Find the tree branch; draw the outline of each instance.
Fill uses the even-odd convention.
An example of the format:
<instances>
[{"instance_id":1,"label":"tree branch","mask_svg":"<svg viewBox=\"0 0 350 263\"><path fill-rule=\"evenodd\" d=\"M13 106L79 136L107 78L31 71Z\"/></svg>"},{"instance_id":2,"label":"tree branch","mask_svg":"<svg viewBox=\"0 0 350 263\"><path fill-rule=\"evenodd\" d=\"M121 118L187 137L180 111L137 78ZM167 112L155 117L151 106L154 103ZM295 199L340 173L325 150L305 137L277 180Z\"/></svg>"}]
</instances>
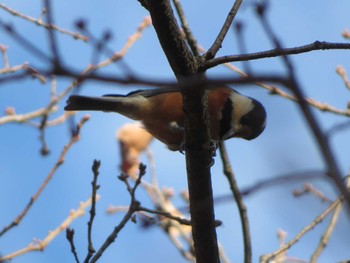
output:
<instances>
[{"instance_id":1,"label":"tree branch","mask_svg":"<svg viewBox=\"0 0 350 263\"><path fill-rule=\"evenodd\" d=\"M189 45L194 56L197 58L199 57L198 45L196 39L195 39L189 26L186 18L180 1L178 0L173 0L173 2L180 20L182 28L186 38L187 42Z\"/></svg>"},{"instance_id":2,"label":"tree branch","mask_svg":"<svg viewBox=\"0 0 350 263\"><path fill-rule=\"evenodd\" d=\"M279 254L285 251L301 239L303 235L304 235L311 230L325 218L328 214L338 207L341 203L344 197L340 197L334 202L320 215L307 226L300 231L294 238L277 250L275 252L261 256L260 261L261 263L265 263L269 262L269 260L275 257Z\"/></svg>"},{"instance_id":3,"label":"tree branch","mask_svg":"<svg viewBox=\"0 0 350 263\"><path fill-rule=\"evenodd\" d=\"M219 49L222 47L222 43L236 15L243 0L236 0L230 11L222 28L218 35L213 44L209 49L203 56L204 60L208 60L214 58Z\"/></svg>"},{"instance_id":4,"label":"tree branch","mask_svg":"<svg viewBox=\"0 0 350 263\"><path fill-rule=\"evenodd\" d=\"M316 41L306 45L290 48L277 48L265 51L258 52L254 53L235 55L229 55L220 57L205 61L203 63L201 66L201 70L206 70L214 67L221 64L229 62L248 61L267 58L282 56L299 54L319 50L341 50L346 49L344 50L350 49L350 43L335 43L323 41Z\"/></svg>"},{"instance_id":5,"label":"tree branch","mask_svg":"<svg viewBox=\"0 0 350 263\"><path fill-rule=\"evenodd\" d=\"M219 262L219 256L215 226L215 220L213 204L213 197L210 170L211 159L210 146L210 139L208 127L207 98L205 90L206 85L196 85L190 86L186 85L182 90L183 102L183 108L185 115L184 123L185 131L184 137L186 156L186 163L190 202L190 209L194 247L197 263L210 262L210 263ZM193 77L201 79L203 78L200 73L195 59L188 47L178 26L171 7L169 0L142 0L141 2L149 11L160 43L171 67L180 84L183 85L183 77Z\"/></svg>"},{"instance_id":6,"label":"tree branch","mask_svg":"<svg viewBox=\"0 0 350 263\"><path fill-rule=\"evenodd\" d=\"M284 55L281 57L287 69L289 82L288 86L298 100L298 103L311 130L316 140L324 161L327 166L329 176L333 179L339 190L344 197L347 204L348 209L350 209L350 193L345 185L338 165L334 156L328 140L326 136L324 135L318 122L311 110L305 98L303 91L300 86L297 80L295 73L294 68L288 56ZM271 27L266 18L265 13L265 5L261 5L257 7L257 13L259 17L266 32L276 47L276 49L282 50L283 49L281 44L275 35Z\"/></svg>"},{"instance_id":7,"label":"tree branch","mask_svg":"<svg viewBox=\"0 0 350 263\"><path fill-rule=\"evenodd\" d=\"M108 247L114 242L117 237L118 234L132 218L133 214L139 209L140 203L141 202L137 201L135 195L137 187L140 185L142 176L145 174L146 166L142 164L140 164L139 169L139 175L136 181L135 182L133 187L130 186L127 180L127 176L122 175L118 177L118 178L126 184L128 192L129 192L131 199L129 208L127 212L124 216L120 223L116 226L115 227L111 233L104 242L100 248L91 259L89 263L93 263L99 260L99 259Z\"/></svg>"},{"instance_id":8,"label":"tree branch","mask_svg":"<svg viewBox=\"0 0 350 263\"><path fill-rule=\"evenodd\" d=\"M77 210L75 210L71 211L68 217L55 229L49 232L47 236L42 240L36 243L31 243L26 247L9 254L4 256L0 257L0 262L4 262L29 252L34 251L43 251L50 243L56 237L70 225L73 221L79 217L83 216L87 207L90 206L92 201L90 197L87 201L83 202L81 202ZM98 195L96 200L100 200Z\"/></svg>"},{"instance_id":9,"label":"tree branch","mask_svg":"<svg viewBox=\"0 0 350 263\"><path fill-rule=\"evenodd\" d=\"M244 263L248 263L252 262L252 251L250 231L249 225L249 221L246 207L243 200L242 195L239 188L236 180L231 166L229 160L224 142L220 142L219 147L221 157L223 164L224 173L228 180L230 187L238 208L242 226L244 246Z\"/></svg>"},{"instance_id":10,"label":"tree branch","mask_svg":"<svg viewBox=\"0 0 350 263\"><path fill-rule=\"evenodd\" d=\"M59 167L64 161L66 154L70 148L74 143L78 141L79 137L79 133L80 129L82 126L89 118L90 117L86 116L82 118L77 127L77 131L76 131L67 145L65 145L57 161L35 194L32 196L22 212L8 225L3 228L0 232L0 236L1 236L13 227L18 225L28 212L39 196L53 177L56 171Z\"/></svg>"},{"instance_id":11,"label":"tree branch","mask_svg":"<svg viewBox=\"0 0 350 263\"><path fill-rule=\"evenodd\" d=\"M339 217L340 213L342 209L342 204L340 203L339 202L335 209L333 215L329 224L316 249L312 255L310 259L310 263L315 263L317 262L319 257L323 250L325 248L329 241L329 239L332 234L334 230Z\"/></svg>"},{"instance_id":12,"label":"tree branch","mask_svg":"<svg viewBox=\"0 0 350 263\"><path fill-rule=\"evenodd\" d=\"M79 39L85 41L83 42L87 42L88 40L88 38L78 33L72 32L68 30L61 28L55 25L50 25L46 23L45 23L40 19L36 19L36 18L25 15L13 9L12 9L1 3L0 4L0 8L1 8L14 16L16 16L28 21L34 23L39 26L41 26L47 29L52 29L64 34L71 36L75 39Z\"/></svg>"},{"instance_id":13,"label":"tree branch","mask_svg":"<svg viewBox=\"0 0 350 263\"><path fill-rule=\"evenodd\" d=\"M88 263L90 259L93 255L95 252L92 241L92 227L95 215L96 215L96 201L97 191L100 187L101 186L97 184L97 180L99 175L99 168L101 164L101 162L97 160L94 160L92 168L93 173L92 190L92 196L91 194L92 202L90 212L90 218L88 222L88 252L86 257L84 261L84 263Z\"/></svg>"},{"instance_id":14,"label":"tree branch","mask_svg":"<svg viewBox=\"0 0 350 263\"><path fill-rule=\"evenodd\" d=\"M159 41L171 67L175 75L178 79L185 76L194 76L197 72L197 66L195 62L195 58L189 50L185 41L183 38L172 10L169 0L139 0L148 10L151 16L153 25L157 34Z\"/></svg>"}]
</instances>

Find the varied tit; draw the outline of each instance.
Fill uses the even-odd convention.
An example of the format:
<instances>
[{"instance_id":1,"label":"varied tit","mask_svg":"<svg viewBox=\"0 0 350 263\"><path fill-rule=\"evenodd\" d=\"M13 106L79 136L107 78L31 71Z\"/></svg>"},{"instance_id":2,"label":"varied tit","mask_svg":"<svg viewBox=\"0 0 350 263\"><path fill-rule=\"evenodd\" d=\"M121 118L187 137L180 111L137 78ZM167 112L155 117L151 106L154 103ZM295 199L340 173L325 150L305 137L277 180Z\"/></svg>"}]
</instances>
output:
<instances>
[{"instance_id":1,"label":"varied tit","mask_svg":"<svg viewBox=\"0 0 350 263\"><path fill-rule=\"evenodd\" d=\"M170 150L182 150L184 134L184 113L182 109L182 96L179 88L173 88L169 87L150 90L139 90L125 95L106 95L102 97L90 97L75 95L69 97L65 110L68 111L80 111L84 110L114 112L121 114L134 120L138 120L142 122L146 130L159 140L166 144ZM266 115L264 107L256 100L242 95L236 91L227 87L217 87L208 90L208 106L210 135L212 140L216 142L234 137L242 138L248 140L254 139L262 133L265 127Z\"/></svg>"}]
</instances>

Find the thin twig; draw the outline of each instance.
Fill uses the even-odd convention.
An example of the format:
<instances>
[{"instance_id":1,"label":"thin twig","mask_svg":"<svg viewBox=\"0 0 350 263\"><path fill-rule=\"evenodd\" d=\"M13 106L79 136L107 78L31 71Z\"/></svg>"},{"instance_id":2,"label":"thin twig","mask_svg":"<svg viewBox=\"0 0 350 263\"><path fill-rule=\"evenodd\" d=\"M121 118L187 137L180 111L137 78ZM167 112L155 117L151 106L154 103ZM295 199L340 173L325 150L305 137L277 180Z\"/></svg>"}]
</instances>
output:
<instances>
[{"instance_id":1,"label":"thin twig","mask_svg":"<svg viewBox=\"0 0 350 263\"><path fill-rule=\"evenodd\" d=\"M141 206L140 206L138 210L138 211L142 211L150 213L150 214L154 214L159 216L166 217L166 218L174 220L183 225L191 226L191 221L185 218L180 217L176 216L175 216L169 212L165 211L160 211L151 209Z\"/></svg>"},{"instance_id":2,"label":"thin twig","mask_svg":"<svg viewBox=\"0 0 350 263\"><path fill-rule=\"evenodd\" d=\"M303 181L315 179L329 179L329 177L325 175L324 171L318 171L317 170L313 171L297 172L276 176L262 180L258 181L250 186L243 188L241 188L240 192L243 197L246 197L255 194L261 190L265 190L270 187L277 186L286 183L303 180ZM224 195L214 197L214 202L217 204L223 202L230 202L235 201L231 194L222 194ZM179 207L178 210L181 211L187 211L189 207L185 206L186 207Z\"/></svg>"},{"instance_id":3,"label":"thin twig","mask_svg":"<svg viewBox=\"0 0 350 263\"><path fill-rule=\"evenodd\" d=\"M7 54L7 46L0 44L0 50L2 54L3 58L4 65L4 69L8 69L10 67L9 60ZM1 70L0 72L1 74Z\"/></svg>"},{"instance_id":4,"label":"thin twig","mask_svg":"<svg viewBox=\"0 0 350 263\"><path fill-rule=\"evenodd\" d=\"M108 66L109 65L123 58L135 42L140 38L141 38L143 31L147 28L152 24L151 18L149 16L145 16L142 21L137 28L136 32L132 35L128 37L127 41L121 49L120 51L116 52L109 58L97 64L94 68L97 69ZM91 71L87 72L85 73L91 73L89 72Z\"/></svg>"},{"instance_id":5,"label":"thin twig","mask_svg":"<svg viewBox=\"0 0 350 263\"><path fill-rule=\"evenodd\" d=\"M311 193L311 194L319 199L324 202L332 203L333 201L330 199L323 193L319 190L314 187L311 183L305 183L302 190L297 190L293 191L293 195L297 197L302 195L306 193Z\"/></svg>"},{"instance_id":6,"label":"thin twig","mask_svg":"<svg viewBox=\"0 0 350 263\"><path fill-rule=\"evenodd\" d=\"M74 242L74 229L70 229L69 226L66 230L66 238L68 241L71 247L71 251L76 261L76 263L80 263L79 257L78 257Z\"/></svg>"},{"instance_id":7,"label":"thin twig","mask_svg":"<svg viewBox=\"0 0 350 263\"><path fill-rule=\"evenodd\" d=\"M92 168L93 174L93 180L91 184L92 186L92 203L90 211L90 218L88 222L88 253L84 261L86 263L88 263L90 259L93 255L95 252L92 241L92 227L95 215L96 215L96 202L97 190L101 187L97 184L97 180L99 175L99 168L101 164L101 162L97 160L94 160Z\"/></svg>"},{"instance_id":8,"label":"thin twig","mask_svg":"<svg viewBox=\"0 0 350 263\"><path fill-rule=\"evenodd\" d=\"M3 31L7 32L14 40L26 50L36 56L36 58L41 60L44 62L50 63L52 62L50 58L39 48L33 44L24 37L18 33L16 31L12 25L6 23L1 20L0 21L0 27L1 27Z\"/></svg>"},{"instance_id":9,"label":"thin twig","mask_svg":"<svg viewBox=\"0 0 350 263\"><path fill-rule=\"evenodd\" d=\"M17 226L26 215L39 196L53 177L55 173L61 164L63 164L66 155L69 150L73 144L79 140L79 132L82 126L89 118L90 117L86 116L81 119L81 120L77 126L77 130L75 134L70 140L64 147L60 155L55 164L41 185L34 195L32 196L22 212L8 225L3 228L0 232L0 236L1 236L9 230L15 226Z\"/></svg>"},{"instance_id":10,"label":"thin twig","mask_svg":"<svg viewBox=\"0 0 350 263\"><path fill-rule=\"evenodd\" d=\"M325 103L322 103L313 99L309 98L305 98L305 99L309 105L318 109L325 112L330 112L339 115L350 117L350 109L341 110ZM271 95L277 95L290 100L296 102L298 101L296 97L283 91L275 86L269 85L265 83L267 82L261 81L254 81L251 83L253 83L269 91ZM251 77L251 76L242 70L235 66L230 63L225 63L222 65L233 71L243 78L247 78ZM200 46L198 47L201 52L205 52L205 49Z\"/></svg>"},{"instance_id":11,"label":"thin twig","mask_svg":"<svg viewBox=\"0 0 350 263\"><path fill-rule=\"evenodd\" d=\"M249 222L246 205L245 205L238 185L233 172L228 156L224 142L219 142L219 148L221 157L223 164L224 173L227 178L233 195L237 204L239 212L242 228L243 233L244 249L244 263L248 263L252 262L252 251L250 231L249 226Z\"/></svg>"},{"instance_id":12,"label":"thin twig","mask_svg":"<svg viewBox=\"0 0 350 263\"><path fill-rule=\"evenodd\" d=\"M77 210L75 211L71 211L68 217L54 230L49 232L49 234L41 241L36 241L35 243L31 243L26 247L9 254L2 257L0 257L0 262L3 262L14 258L20 255L33 251L43 251L56 236L66 229L76 218L80 217L85 214L85 209L90 206L92 201L91 197L85 202L81 202ZM97 200L99 200L99 196L97 196Z\"/></svg>"},{"instance_id":13,"label":"thin twig","mask_svg":"<svg viewBox=\"0 0 350 263\"><path fill-rule=\"evenodd\" d=\"M49 112L50 113L56 112L57 111L57 107L52 107L48 112L48 108L46 107L47 108L42 108L34 111L23 114L16 114L13 108L9 108L5 111L10 113L12 113L8 115L0 118L0 125L2 125L11 122L23 123L27 122L32 119L43 116Z\"/></svg>"},{"instance_id":14,"label":"thin twig","mask_svg":"<svg viewBox=\"0 0 350 263\"><path fill-rule=\"evenodd\" d=\"M342 206L341 202L339 203L338 203L334 210L334 212L330 222L328 226L317 247L312 256L311 255L310 263L315 263L317 262L319 257L323 250L326 246L335 227L341 211L342 210Z\"/></svg>"},{"instance_id":15,"label":"thin twig","mask_svg":"<svg viewBox=\"0 0 350 263\"><path fill-rule=\"evenodd\" d=\"M23 64L14 66L10 66L9 61L6 50L4 51L3 51L4 61L5 67L0 69L0 75L11 74L20 71L24 70L27 73L33 77L38 79L42 84L45 84L46 82L46 78L42 75L35 69L33 67L29 66L29 63L25 62ZM1 46L0 44L0 48L1 50Z\"/></svg>"},{"instance_id":16,"label":"thin twig","mask_svg":"<svg viewBox=\"0 0 350 263\"><path fill-rule=\"evenodd\" d=\"M28 21L34 23L39 26L41 26L47 29L52 29L64 34L71 36L76 39L82 40L85 42L89 41L88 40L88 38L78 33L72 32L65 29L63 29L55 25L50 25L42 21L41 18L37 19L33 17L28 16L23 14L18 11L12 9L1 3L0 4L0 8L1 8L6 11L15 16L19 17Z\"/></svg>"},{"instance_id":17,"label":"thin twig","mask_svg":"<svg viewBox=\"0 0 350 263\"><path fill-rule=\"evenodd\" d=\"M334 125L329 129L327 130L325 136L329 139L335 135L335 134L343 131L350 128L350 122L348 119L347 121L339 123Z\"/></svg>"},{"instance_id":18,"label":"thin twig","mask_svg":"<svg viewBox=\"0 0 350 263\"><path fill-rule=\"evenodd\" d=\"M26 123L32 119L46 115L57 111L57 103L59 102L76 87L79 85L80 81L77 79L84 79L83 75L84 76L88 76L94 69L99 69L107 66L123 58L126 54L130 48L142 35L143 30L150 26L151 22L150 17L145 17L138 27L135 33L129 37L127 41L119 52L115 52L112 57L105 60L94 66L90 65L82 72L77 74L75 77L76 79L63 91L58 95L53 97L48 105L44 108L39 109L32 112L27 113L23 114L16 114L13 110L12 113L0 118L0 125L10 122ZM63 115L63 116L55 121L50 122L49 120L46 124L46 126L51 126L63 122L67 117L67 115ZM48 71L46 75L50 75ZM7 70L11 70L11 68ZM17 78L18 76L14 77Z\"/></svg>"},{"instance_id":19,"label":"thin twig","mask_svg":"<svg viewBox=\"0 0 350 263\"><path fill-rule=\"evenodd\" d=\"M298 104L303 113L306 120L317 142L318 147L327 166L329 176L333 179L342 195L343 195L346 201L348 207L350 210L350 193L345 185L338 165L329 143L326 136L324 135L318 122L305 99L304 93L299 84L296 77L293 65L290 60L288 56L284 54L281 57L287 69L289 81L290 82L288 86L298 100ZM257 5L257 11L258 17L259 17L263 27L270 38L276 47L277 50L282 50L282 46L280 42L274 33L271 26L267 20L265 13L266 6L262 5Z\"/></svg>"},{"instance_id":20,"label":"thin twig","mask_svg":"<svg viewBox=\"0 0 350 263\"><path fill-rule=\"evenodd\" d=\"M350 43L335 43L323 41L316 41L306 45L290 48L277 48L265 51L258 52L254 53L234 55L228 55L211 59L204 62L201 66L203 70L209 69L221 64L229 62L248 61L276 57L305 53L318 50L346 50L350 49Z\"/></svg>"},{"instance_id":21,"label":"thin twig","mask_svg":"<svg viewBox=\"0 0 350 263\"><path fill-rule=\"evenodd\" d=\"M122 175L118 177L121 180L125 183L130 194L131 200L128 211L127 212L119 224L115 227L111 233L106 239L102 245L90 260L90 263L93 263L97 261L102 255L107 248L114 242L117 237L118 234L132 218L133 214L138 210L140 205L139 201L137 201L135 196L137 188L140 185L142 176L144 175L146 170L146 166L142 164L140 164L139 170L140 170L138 179L135 182L133 187L130 186L127 180L127 176Z\"/></svg>"},{"instance_id":22,"label":"thin twig","mask_svg":"<svg viewBox=\"0 0 350 263\"><path fill-rule=\"evenodd\" d=\"M350 82L347 76L346 70L341 66L339 66L341 65L337 66L336 71L342 79L344 83L344 84L349 91L350 89Z\"/></svg>"},{"instance_id":23,"label":"thin twig","mask_svg":"<svg viewBox=\"0 0 350 263\"><path fill-rule=\"evenodd\" d=\"M197 41L194 36L189 26L180 1L178 0L173 0L174 5L180 20L183 31L185 35L186 39L193 54L197 59L199 56L198 46Z\"/></svg>"},{"instance_id":24,"label":"thin twig","mask_svg":"<svg viewBox=\"0 0 350 263\"><path fill-rule=\"evenodd\" d=\"M195 261L193 253L193 241L191 237L191 227L179 223L181 222L186 222L185 216L173 205L170 198L172 190L168 191L161 190L158 184L155 171L155 166L153 154L146 147L150 141L147 137L145 129L141 129L138 125L134 126L127 125L118 130L117 137L121 149L122 161L125 164L121 166L122 171L127 173L132 180L137 180L137 168L139 164L139 156L142 151L146 151L150 168L149 171L151 183L142 180L141 185L146 191L150 198L155 208L154 210L150 210L158 216L154 217L147 212L143 211L139 211L137 212L141 217L144 226L152 225L156 225L160 227L183 257L192 262ZM111 213L123 211L127 211L128 208L117 206L119 207L110 207L107 212ZM169 219L166 215L170 215L174 220ZM136 128L140 129L138 132L134 132ZM175 219L181 219L180 222ZM161 210L160 214L157 213Z\"/></svg>"},{"instance_id":25,"label":"thin twig","mask_svg":"<svg viewBox=\"0 0 350 263\"><path fill-rule=\"evenodd\" d=\"M215 56L222 45L222 43L235 17L243 0L236 0L231 9L218 35L213 44L203 56L204 60L209 60L215 57Z\"/></svg>"},{"instance_id":26,"label":"thin twig","mask_svg":"<svg viewBox=\"0 0 350 263\"><path fill-rule=\"evenodd\" d=\"M262 255L260 259L261 263L269 262L269 260L288 249L300 240L305 234L311 230L316 226L330 213L342 202L343 198L341 197L334 202L320 215L313 220L309 225L305 227L291 240L274 252L270 254Z\"/></svg>"},{"instance_id":27,"label":"thin twig","mask_svg":"<svg viewBox=\"0 0 350 263\"><path fill-rule=\"evenodd\" d=\"M51 0L43 0L43 4L46 11L46 15L45 17L49 26L48 30L47 28L48 40L49 44L51 53L53 57L52 59L54 70L55 71L60 69L61 67L61 57L59 53L58 46L58 42L56 37L56 33L52 28L51 26L54 25L53 12L51 6Z\"/></svg>"}]
</instances>

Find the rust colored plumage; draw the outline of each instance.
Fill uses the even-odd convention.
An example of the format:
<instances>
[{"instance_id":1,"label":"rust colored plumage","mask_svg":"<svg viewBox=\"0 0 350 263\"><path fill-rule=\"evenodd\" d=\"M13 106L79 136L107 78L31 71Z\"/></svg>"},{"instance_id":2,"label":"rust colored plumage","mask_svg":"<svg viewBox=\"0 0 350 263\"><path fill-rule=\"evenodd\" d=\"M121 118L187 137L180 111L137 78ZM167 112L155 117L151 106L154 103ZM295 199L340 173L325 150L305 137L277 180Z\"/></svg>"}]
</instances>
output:
<instances>
[{"instance_id":1,"label":"rust colored plumage","mask_svg":"<svg viewBox=\"0 0 350 263\"><path fill-rule=\"evenodd\" d=\"M180 150L182 146L184 134L184 113L182 107L182 97L179 88L170 88L151 89L132 92L125 96L121 95L108 95L101 97L90 97L73 95L68 100L65 109L69 111L76 110L89 110L115 112L126 116L132 119L141 121L147 131L164 143L172 150ZM226 86L213 88L208 90L208 102L209 124L210 135L212 140L217 141L234 137L241 137L249 140L258 136L264 130L266 113L262 105L255 100L244 96Z\"/></svg>"}]
</instances>

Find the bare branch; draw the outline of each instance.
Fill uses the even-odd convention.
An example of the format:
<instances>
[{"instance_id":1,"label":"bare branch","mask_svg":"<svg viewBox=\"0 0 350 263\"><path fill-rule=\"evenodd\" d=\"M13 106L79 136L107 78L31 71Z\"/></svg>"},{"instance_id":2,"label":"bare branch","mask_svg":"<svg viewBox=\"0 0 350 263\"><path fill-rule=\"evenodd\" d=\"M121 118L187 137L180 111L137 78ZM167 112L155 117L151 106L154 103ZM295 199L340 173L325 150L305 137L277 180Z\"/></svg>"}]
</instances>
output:
<instances>
[{"instance_id":1,"label":"bare branch","mask_svg":"<svg viewBox=\"0 0 350 263\"><path fill-rule=\"evenodd\" d=\"M90 206L92 201L91 197L85 202L81 203L76 211L71 211L69 216L54 230L50 231L48 235L41 241L38 241L34 243L31 243L26 247L2 257L0 257L0 262L3 262L14 258L20 255L33 251L42 251L48 246L51 241L55 238L71 224L76 218L80 217L85 214L85 209ZM97 201L99 198L99 196L97 196Z\"/></svg>"},{"instance_id":2,"label":"bare branch","mask_svg":"<svg viewBox=\"0 0 350 263\"><path fill-rule=\"evenodd\" d=\"M262 263L270 262L269 261L269 260L288 249L301 239L303 235L304 235L311 230L318 224L341 203L343 199L344 198L340 197L334 202L320 215L307 226L300 231L293 239L288 242L283 246L274 252L270 254L268 254L261 256L260 261Z\"/></svg>"},{"instance_id":3,"label":"bare branch","mask_svg":"<svg viewBox=\"0 0 350 263\"><path fill-rule=\"evenodd\" d=\"M223 164L224 173L228 181L233 195L238 207L242 228L243 233L244 249L244 263L248 263L252 262L252 249L250 231L249 222L246 205L245 205L238 185L233 172L228 156L224 142L220 142L219 147L221 157Z\"/></svg>"},{"instance_id":4,"label":"bare branch","mask_svg":"<svg viewBox=\"0 0 350 263\"><path fill-rule=\"evenodd\" d=\"M140 165L139 171L140 170L138 179L135 182L134 186L132 187L131 188L127 180L127 176L123 175L119 176L119 179L125 183L130 194L131 200L129 208L127 212L121 221L114 229L91 259L89 263L93 263L97 261L102 255L107 248L114 242L117 237L118 234L132 218L133 214L138 210L140 205L139 201L136 200L135 194L137 189L141 182L142 177L145 173L146 166L145 166L141 164Z\"/></svg>"},{"instance_id":5,"label":"bare branch","mask_svg":"<svg viewBox=\"0 0 350 263\"><path fill-rule=\"evenodd\" d=\"M323 41L315 41L313 43L297 47L289 48L277 48L270 50L253 53L247 54L233 55L229 55L220 57L205 61L201 66L201 69L205 70L227 62L249 61L253 60L284 56L305 53L318 50L346 50L350 49L350 43L335 43Z\"/></svg>"},{"instance_id":6,"label":"bare branch","mask_svg":"<svg viewBox=\"0 0 350 263\"><path fill-rule=\"evenodd\" d=\"M298 100L298 103L311 130L317 142L317 144L322 154L323 159L327 166L329 176L333 179L339 190L344 197L346 201L348 208L350 208L350 193L345 185L338 165L331 148L328 140L326 136L324 135L318 122L305 99L304 93L299 84L296 77L295 73L294 68L288 56L284 55L281 57L286 67L288 72L288 76L290 84L286 86L288 86L294 94ZM263 27L277 49L281 50L282 48L280 41L278 40L266 18L265 14L265 10L266 6L262 5L257 5L257 13L261 21Z\"/></svg>"},{"instance_id":7,"label":"bare branch","mask_svg":"<svg viewBox=\"0 0 350 263\"><path fill-rule=\"evenodd\" d=\"M342 110L330 105L326 104L327 103L322 103L314 99L309 98L305 98L305 99L309 105L318 109L325 112L328 112L349 117L350 117L350 108ZM266 83L270 81L255 81L251 82L269 91L271 95L277 95L290 100L296 102L298 101L296 97L293 95L287 93L275 86ZM242 70L235 66L229 63L225 63L222 65L233 71L243 78L250 78L251 76ZM203 47L199 47L199 49L203 52L205 51ZM281 82L280 84L286 84Z\"/></svg>"},{"instance_id":8,"label":"bare branch","mask_svg":"<svg viewBox=\"0 0 350 263\"><path fill-rule=\"evenodd\" d=\"M79 131L82 126L89 118L90 117L86 116L81 119L81 120L78 125L76 134L72 137L68 144L65 145L58 159L53 167L45 179L42 184L33 196L32 196L22 212L8 225L3 228L0 232L0 236L1 236L9 230L14 227L17 226L26 215L30 209L42 192L53 177L55 173L61 164L63 164L66 155L69 150L73 144L79 140Z\"/></svg>"},{"instance_id":9,"label":"bare branch","mask_svg":"<svg viewBox=\"0 0 350 263\"><path fill-rule=\"evenodd\" d=\"M7 46L0 44L0 50L2 54L4 63L4 68L5 70L10 67L10 66L7 54ZM0 70L0 73L1 74L4 74L2 73L1 72Z\"/></svg>"},{"instance_id":10,"label":"bare branch","mask_svg":"<svg viewBox=\"0 0 350 263\"><path fill-rule=\"evenodd\" d=\"M22 123L27 122L32 119L35 118L57 111L57 107L51 107L48 112L48 108L43 108L30 112L23 114L16 114L14 108L7 107L6 111L8 114L9 115L0 118L0 125L7 124L5 123L13 122Z\"/></svg>"},{"instance_id":11,"label":"bare branch","mask_svg":"<svg viewBox=\"0 0 350 263\"><path fill-rule=\"evenodd\" d=\"M341 203L337 203L339 204L335 207L333 215L329 224L316 249L311 257L310 262L311 263L315 263L317 262L319 257L323 250L326 246L329 241L331 234L332 234L335 227L341 211L342 209L342 205Z\"/></svg>"},{"instance_id":12,"label":"bare branch","mask_svg":"<svg viewBox=\"0 0 350 263\"><path fill-rule=\"evenodd\" d=\"M181 25L187 41L190 47L193 54L197 59L199 56L197 41L192 33L192 32L189 26L180 1L178 0L173 0L173 2L177 12L180 19Z\"/></svg>"},{"instance_id":13,"label":"bare branch","mask_svg":"<svg viewBox=\"0 0 350 263\"><path fill-rule=\"evenodd\" d=\"M92 194L91 199L92 197L92 202L90 212L90 218L88 222L88 253L84 261L86 263L88 263L90 259L95 252L92 241L92 227L95 215L96 215L96 204L97 190L101 187L97 184L97 180L99 175L99 168L101 164L101 162L96 160L94 160L92 168L93 173L92 190Z\"/></svg>"},{"instance_id":14,"label":"bare branch","mask_svg":"<svg viewBox=\"0 0 350 263\"><path fill-rule=\"evenodd\" d=\"M162 211L154 210L144 207L140 206L138 210L138 211L142 211L147 212L151 214L155 214L161 216L174 220L181 224L189 226L191 226L191 224L190 220L176 216L175 216L169 212L165 211Z\"/></svg>"},{"instance_id":15,"label":"bare branch","mask_svg":"<svg viewBox=\"0 0 350 263\"><path fill-rule=\"evenodd\" d=\"M203 56L204 60L209 60L215 57L216 54L221 47L224 39L236 15L243 0L236 0L230 11L222 28L213 44L209 49ZM210 67L206 67L207 70ZM206 64L206 62L203 63Z\"/></svg>"},{"instance_id":16,"label":"bare branch","mask_svg":"<svg viewBox=\"0 0 350 263\"><path fill-rule=\"evenodd\" d=\"M70 229L69 226L66 230L66 237L71 247L71 251L76 261L76 263L80 263L76 250L74 242L74 229Z\"/></svg>"},{"instance_id":17,"label":"bare branch","mask_svg":"<svg viewBox=\"0 0 350 263\"><path fill-rule=\"evenodd\" d=\"M169 0L165 0L151 1L147 0L139 1L145 6L150 13L152 20L153 25L158 37L159 41L171 67L176 77L180 79L185 76L191 76L197 73L197 66L195 62L196 60L188 48L184 39L183 38L172 10Z\"/></svg>"},{"instance_id":18,"label":"bare branch","mask_svg":"<svg viewBox=\"0 0 350 263\"><path fill-rule=\"evenodd\" d=\"M53 57L52 62L53 62L54 70L55 71L59 70L61 67L61 56L59 55L58 44L55 31L51 29L51 25L54 25L53 15L53 11L51 7L51 1L49 0L43 0L43 4L46 11L46 16L47 23L49 27L47 31L48 35L48 40L50 48L51 53Z\"/></svg>"},{"instance_id":19,"label":"bare branch","mask_svg":"<svg viewBox=\"0 0 350 263\"><path fill-rule=\"evenodd\" d=\"M350 89L350 81L349 81L347 76L346 71L340 64L338 67L337 65L336 71L342 79L344 83L344 84L349 91Z\"/></svg>"},{"instance_id":20,"label":"bare branch","mask_svg":"<svg viewBox=\"0 0 350 263\"><path fill-rule=\"evenodd\" d=\"M21 18L28 21L33 23L39 26L41 26L49 30L52 29L64 34L71 36L75 39L84 40L82 41L87 42L88 40L88 38L78 33L72 32L65 29L63 29L55 25L50 25L46 23L43 22L41 18L37 19L23 14L18 11L12 9L1 3L0 4L0 8L1 8L6 11L13 15Z\"/></svg>"},{"instance_id":21,"label":"bare branch","mask_svg":"<svg viewBox=\"0 0 350 263\"><path fill-rule=\"evenodd\" d=\"M295 190L293 191L293 195L296 197L298 197L302 195L307 193L311 193L314 196L323 202L332 203L333 201L329 199L326 195L319 190L314 187L311 183L305 183L302 190Z\"/></svg>"}]
</instances>

